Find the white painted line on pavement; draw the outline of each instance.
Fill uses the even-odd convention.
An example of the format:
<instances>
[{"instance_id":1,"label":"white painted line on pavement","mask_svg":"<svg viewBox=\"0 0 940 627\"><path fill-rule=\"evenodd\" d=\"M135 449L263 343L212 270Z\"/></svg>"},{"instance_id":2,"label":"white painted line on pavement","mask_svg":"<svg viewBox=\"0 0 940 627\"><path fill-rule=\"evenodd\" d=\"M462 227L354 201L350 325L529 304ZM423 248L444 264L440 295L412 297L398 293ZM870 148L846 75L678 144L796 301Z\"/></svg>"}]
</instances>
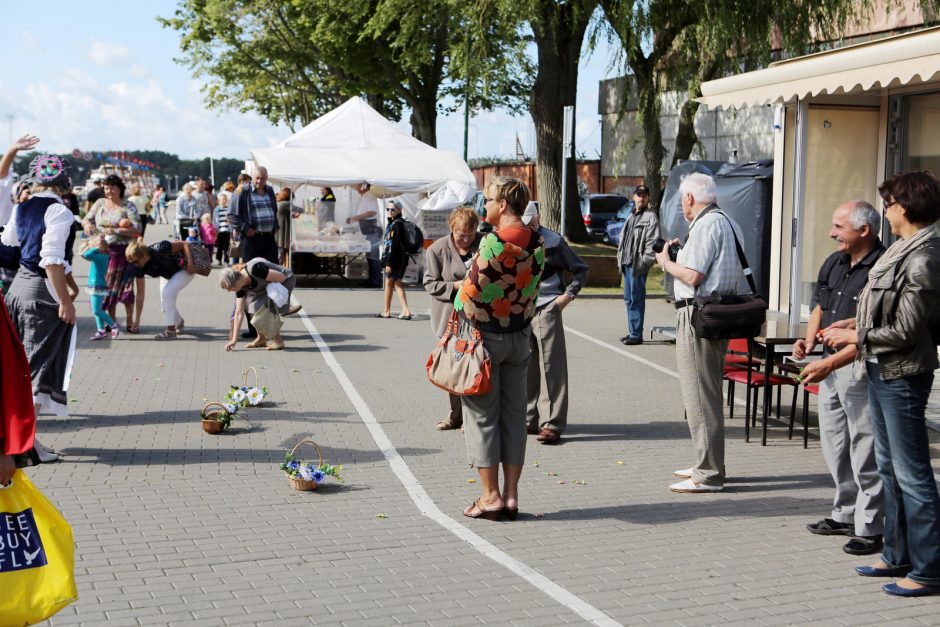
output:
<instances>
[{"instance_id":1,"label":"white painted line on pavement","mask_svg":"<svg viewBox=\"0 0 940 627\"><path fill-rule=\"evenodd\" d=\"M565 325L565 331L573 334L586 340L652 368L662 373L677 379L679 378L678 373L665 367L643 358L623 349L613 346L605 342Z\"/></svg>"},{"instance_id":2,"label":"white painted line on pavement","mask_svg":"<svg viewBox=\"0 0 940 627\"><path fill-rule=\"evenodd\" d=\"M677 379L680 375L676 372L625 350L614 346L570 327L565 326L565 331L607 349L652 368L662 373ZM745 401L735 396L735 404L743 406L747 405Z\"/></svg>"},{"instance_id":3,"label":"white painted line on pavement","mask_svg":"<svg viewBox=\"0 0 940 627\"><path fill-rule=\"evenodd\" d=\"M395 474L422 514L428 517L477 550L484 555L527 581L546 595L593 624L612 627L621 625L601 611L525 564L509 555L479 535L442 512L430 497L413 474L405 461L393 445L370 409L334 356L305 311L301 311L300 316L328 366L336 377Z\"/></svg>"}]
</instances>

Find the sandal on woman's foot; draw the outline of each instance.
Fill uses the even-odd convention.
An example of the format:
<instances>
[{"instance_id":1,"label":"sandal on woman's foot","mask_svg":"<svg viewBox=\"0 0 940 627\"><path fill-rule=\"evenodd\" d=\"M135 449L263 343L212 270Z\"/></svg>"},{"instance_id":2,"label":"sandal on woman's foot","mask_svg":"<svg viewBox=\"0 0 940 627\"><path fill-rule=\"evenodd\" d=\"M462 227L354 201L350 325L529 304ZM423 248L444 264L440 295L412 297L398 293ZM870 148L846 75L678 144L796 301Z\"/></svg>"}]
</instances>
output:
<instances>
[{"instance_id":1,"label":"sandal on woman's foot","mask_svg":"<svg viewBox=\"0 0 940 627\"><path fill-rule=\"evenodd\" d=\"M128 325L126 329L127 332L133 334L138 334L139 332L139 325L135 324L133 325Z\"/></svg>"},{"instance_id":2,"label":"sandal on woman's foot","mask_svg":"<svg viewBox=\"0 0 940 627\"><path fill-rule=\"evenodd\" d=\"M446 419L438 422L435 428L442 431L458 429L462 429L462 423L458 423L450 419Z\"/></svg>"},{"instance_id":3,"label":"sandal on woman's foot","mask_svg":"<svg viewBox=\"0 0 940 627\"><path fill-rule=\"evenodd\" d=\"M482 518L488 520L495 521L499 520L504 508L502 506L488 510L483 510L479 505L479 499L467 507L463 512L464 516L472 518Z\"/></svg>"},{"instance_id":4,"label":"sandal on woman's foot","mask_svg":"<svg viewBox=\"0 0 940 627\"><path fill-rule=\"evenodd\" d=\"M513 508L503 507L502 513L508 520L513 521L517 520L518 514L518 507Z\"/></svg>"},{"instance_id":5,"label":"sandal on woman's foot","mask_svg":"<svg viewBox=\"0 0 940 627\"><path fill-rule=\"evenodd\" d=\"M110 337L109 333L104 330L98 330L94 335L90 337L90 341L102 340Z\"/></svg>"},{"instance_id":6,"label":"sandal on woman's foot","mask_svg":"<svg viewBox=\"0 0 940 627\"><path fill-rule=\"evenodd\" d=\"M406 314L408 315L402 314L398 316L398 319L403 320L411 320L412 318L412 314Z\"/></svg>"},{"instance_id":7,"label":"sandal on woman's foot","mask_svg":"<svg viewBox=\"0 0 940 627\"><path fill-rule=\"evenodd\" d=\"M112 339L116 339L119 336L120 332L120 328L118 324L116 324L111 328L110 333Z\"/></svg>"},{"instance_id":8,"label":"sandal on woman's foot","mask_svg":"<svg viewBox=\"0 0 940 627\"><path fill-rule=\"evenodd\" d=\"M177 337L177 333L169 330L165 330L160 333L154 336L154 339L161 340L174 339Z\"/></svg>"},{"instance_id":9,"label":"sandal on woman's foot","mask_svg":"<svg viewBox=\"0 0 940 627\"><path fill-rule=\"evenodd\" d=\"M378 313L373 317L378 318L388 319L392 316L390 315L386 315L379 313Z\"/></svg>"}]
</instances>

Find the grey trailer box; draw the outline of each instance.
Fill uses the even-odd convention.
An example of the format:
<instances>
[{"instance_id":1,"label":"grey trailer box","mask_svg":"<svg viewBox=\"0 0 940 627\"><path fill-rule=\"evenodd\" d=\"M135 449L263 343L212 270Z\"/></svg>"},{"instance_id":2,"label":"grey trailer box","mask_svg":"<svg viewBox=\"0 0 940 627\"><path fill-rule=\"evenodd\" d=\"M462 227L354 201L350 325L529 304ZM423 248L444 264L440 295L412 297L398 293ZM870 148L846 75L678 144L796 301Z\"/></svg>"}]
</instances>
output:
<instances>
[{"instance_id":1,"label":"grey trailer box","mask_svg":"<svg viewBox=\"0 0 940 627\"><path fill-rule=\"evenodd\" d=\"M682 177L695 171L714 176L719 208L736 222L739 228L743 246L757 286L762 295L767 296L769 288L770 230L771 224L773 167L772 159L739 164L711 161L686 161L679 164L670 171L659 214L665 240L677 238L684 242L688 234L688 224L683 214L678 190ZM672 277L667 274L666 289L669 299L674 299ZM743 274L739 289L746 292L747 284Z\"/></svg>"}]
</instances>

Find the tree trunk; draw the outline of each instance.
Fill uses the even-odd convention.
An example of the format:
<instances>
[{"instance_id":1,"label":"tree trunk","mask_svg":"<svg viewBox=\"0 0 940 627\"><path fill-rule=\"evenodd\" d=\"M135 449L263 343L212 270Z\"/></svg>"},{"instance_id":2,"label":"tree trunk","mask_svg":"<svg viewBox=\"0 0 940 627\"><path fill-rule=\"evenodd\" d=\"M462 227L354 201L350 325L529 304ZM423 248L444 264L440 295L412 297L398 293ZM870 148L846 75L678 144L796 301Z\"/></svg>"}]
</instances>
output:
<instances>
[{"instance_id":1,"label":"tree trunk","mask_svg":"<svg viewBox=\"0 0 940 627\"><path fill-rule=\"evenodd\" d=\"M698 138L694 126L695 118L700 104L691 98L685 102L680 111L675 148L670 167L670 170L677 165L680 160L688 160L694 147L698 142Z\"/></svg>"},{"instance_id":2,"label":"tree trunk","mask_svg":"<svg viewBox=\"0 0 940 627\"><path fill-rule=\"evenodd\" d=\"M700 86L703 82L716 78L722 68L722 57L717 57L709 60L700 60L695 71L694 81L690 84L688 96L688 100L684 103L679 115L679 123L677 132L676 145L670 169L676 165L679 160L688 160L698 140L694 125L696 115L701 105L694 99L701 95Z\"/></svg>"},{"instance_id":3,"label":"tree trunk","mask_svg":"<svg viewBox=\"0 0 940 627\"><path fill-rule=\"evenodd\" d=\"M437 115L436 100L430 101L422 101L413 106L410 118L410 122L412 127L412 135L421 141L433 147L436 147L436 121Z\"/></svg>"},{"instance_id":4,"label":"tree trunk","mask_svg":"<svg viewBox=\"0 0 940 627\"><path fill-rule=\"evenodd\" d=\"M662 194L662 178L661 169L664 158L664 149L662 143L662 134L660 122L660 112L661 106L657 82L656 69L651 61L647 61L646 67L641 67L641 63L633 63L638 89L638 115L640 119L643 133L645 167L645 174L644 181L650 192L650 207L658 213L661 204Z\"/></svg>"},{"instance_id":5,"label":"tree trunk","mask_svg":"<svg viewBox=\"0 0 940 627\"><path fill-rule=\"evenodd\" d=\"M568 159L568 183L565 199L561 199L563 134L563 107L576 105L578 66L583 38L595 3L585 0L563 4L550 0L542 0L536 9L539 15L531 21L538 52L538 71L530 96L530 111L535 125L537 146L536 151L537 181L540 209L540 221L549 229L560 230L562 200L566 209L566 238L576 242L588 241L588 235L581 216L578 197L575 158Z\"/></svg>"}]
</instances>

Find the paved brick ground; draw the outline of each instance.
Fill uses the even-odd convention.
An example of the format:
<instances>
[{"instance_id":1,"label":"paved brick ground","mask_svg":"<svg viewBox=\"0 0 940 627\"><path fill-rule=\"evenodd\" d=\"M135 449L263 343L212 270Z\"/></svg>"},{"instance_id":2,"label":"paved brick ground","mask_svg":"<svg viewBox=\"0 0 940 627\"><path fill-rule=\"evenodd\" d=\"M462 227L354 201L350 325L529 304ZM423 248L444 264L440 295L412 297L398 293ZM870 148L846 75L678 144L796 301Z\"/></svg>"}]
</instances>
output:
<instances>
[{"instance_id":1,"label":"paved brick ground","mask_svg":"<svg viewBox=\"0 0 940 627\"><path fill-rule=\"evenodd\" d=\"M299 318L288 319L286 352L222 351L230 298L215 286L214 278L196 280L183 294L181 308L191 332L171 343L151 340L161 322L156 281L149 282L143 333L109 342L82 342L71 392L73 416L68 419L40 418L41 439L67 454L64 462L31 471L36 483L59 505L76 532L79 601L53 619L55 625L397 624L401 623L546 625L584 622L579 616L422 515L392 471ZM673 347L653 342L626 350L615 339L624 333L621 301L580 299L566 313L566 324L617 349L612 351L569 334L572 410L564 444L552 448L531 442L521 486L522 513L517 523L472 522L459 514L478 492L460 433L433 430L447 407L444 395L424 381L423 365L433 341L424 293L408 292L417 320L375 320L381 295L376 291L300 289L295 293L334 355L422 486L445 513L620 623L714 624L719 623L937 624L940 600L897 600L880 593L879 582L854 576L851 567L868 562L842 553L842 538L813 537L803 527L827 513L831 484L814 437L807 451L776 424L765 447L744 443L741 419L728 424L728 489L721 495L677 495L667 490L672 470L689 466L689 442L675 379L624 356L624 351L674 370ZM209 436L201 432L196 416L205 400L214 400L251 365L270 389L274 405L253 412L227 435ZM311 494L291 491L276 467L286 450L304 437L320 442L326 461L343 464L346 484L327 484ZM648 324L668 323L673 313L667 304L651 301ZM85 295L79 304L82 339L93 331Z\"/></svg>"}]
</instances>

